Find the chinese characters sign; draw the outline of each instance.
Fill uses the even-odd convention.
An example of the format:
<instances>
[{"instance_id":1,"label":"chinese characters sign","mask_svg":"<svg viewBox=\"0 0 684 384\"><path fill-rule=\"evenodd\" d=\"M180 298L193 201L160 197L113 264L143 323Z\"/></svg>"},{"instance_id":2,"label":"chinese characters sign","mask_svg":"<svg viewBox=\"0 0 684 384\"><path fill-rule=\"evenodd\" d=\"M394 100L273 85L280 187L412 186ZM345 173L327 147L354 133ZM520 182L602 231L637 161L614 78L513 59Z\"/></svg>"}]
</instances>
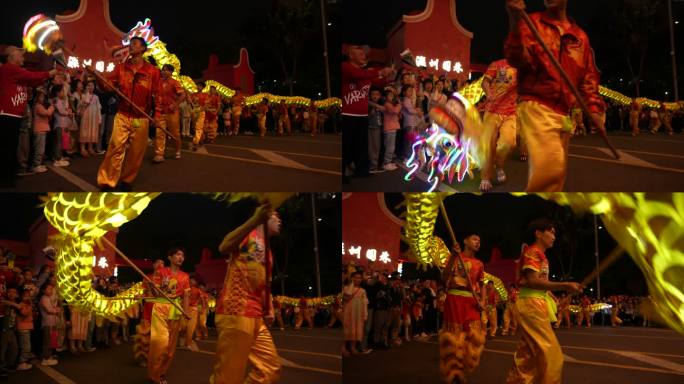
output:
<instances>
[{"instance_id":1,"label":"chinese characters sign","mask_svg":"<svg viewBox=\"0 0 684 384\"><path fill-rule=\"evenodd\" d=\"M360 246L356 245L349 246L349 248L345 251L345 243L342 243L342 255L348 255L359 260L363 258L369 261L375 262L379 262L387 264L392 262L389 252L385 250L379 250L372 248L364 249Z\"/></svg>"},{"instance_id":2,"label":"chinese characters sign","mask_svg":"<svg viewBox=\"0 0 684 384\"><path fill-rule=\"evenodd\" d=\"M435 58L429 58L422 55L418 55L415 60L417 66L420 67L430 68L437 71L452 72L459 74L464 72L463 66L460 61L455 61L443 59Z\"/></svg>"}]
</instances>

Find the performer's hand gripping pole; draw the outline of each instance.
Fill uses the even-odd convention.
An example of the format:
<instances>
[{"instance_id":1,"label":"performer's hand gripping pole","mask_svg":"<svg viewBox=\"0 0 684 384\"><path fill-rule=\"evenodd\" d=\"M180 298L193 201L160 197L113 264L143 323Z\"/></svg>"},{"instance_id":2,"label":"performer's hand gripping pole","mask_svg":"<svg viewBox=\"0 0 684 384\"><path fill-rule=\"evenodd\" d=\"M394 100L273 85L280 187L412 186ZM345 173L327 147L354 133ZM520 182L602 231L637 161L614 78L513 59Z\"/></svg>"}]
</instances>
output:
<instances>
[{"instance_id":1,"label":"performer's hand gripping pole","mask_svg":"<svg viewBox=\"0 0 684 384\"><path fill-rule=\"evenodd\" d=\"M620 160L620 155L609 140L604 127L603 130L593 118L587 107L586 103L580 94L577 88L573 83L554 55L543 40L539 32L531 20L528 14L524 10L520 10L520 15L552 63L563 79L566 84L577 100L581 109L585 116L589 117L589 121L597 130L605 143L611 151L616 160Z\"/></svg>"},{"instance_id":2,"label":"performer's hand gripping pole","mask_svg":"<svg viewBox=\"0 0 684 384\"><path fill-rule=\"evenodd\" d=\"M478 296L475 292L474 285L470 278L468 271L466 269L460 254L456 253L457 262L459 263L459 268L466 272L466 280L469 288L480 309L484 309L485 307ZM454 231L452 227L446 210L442 199L440 199L440 208L442 216L446 224L452 241L452 245L457 244L457 240Z\"/></svg>"},{"instance_id":3,"label":"performer's hand gripping pole","mask_svg":"<svg viewBox=\"0 0 684 384\"><path fill-rule=\"evenodd\" d=\"M143 272L121 251L110 241L104 236L99 239L101 239L109 246L130 266L147 282L158 292L183 314L186 318L190 318L189 316L177 302L172 299L164 292L161 289L157 288L153 281Z\"/></svg>"},{"instance_id":4,"label":"performer's hand gripping pole","mask_svg":"<svg viewBox=\"0 0 684 384\"><path fill-rule=\"evenodd\" d=\"M140 113L152 123L152 125L161 130L166 134L174 139L175 141L180 142L180 138L176 137L167 130L157 124L154 118L149 115L149 114L113 85L103 76L90 65L85 65L85 68L96 77L98 78L98 80L114 91L116 94L127 102L138 112ZM63 50L70 55L75 56L73 52L66 47L62 47Z\"/></svg>"}]
</instances>

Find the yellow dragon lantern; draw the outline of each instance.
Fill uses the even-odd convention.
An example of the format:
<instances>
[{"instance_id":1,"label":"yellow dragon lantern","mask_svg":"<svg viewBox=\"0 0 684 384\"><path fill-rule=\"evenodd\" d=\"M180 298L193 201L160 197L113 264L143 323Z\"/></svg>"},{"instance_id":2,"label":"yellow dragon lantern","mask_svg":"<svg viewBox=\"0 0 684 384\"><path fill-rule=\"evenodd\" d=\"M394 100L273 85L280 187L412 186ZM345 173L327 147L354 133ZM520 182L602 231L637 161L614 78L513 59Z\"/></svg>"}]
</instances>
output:
<instances>
[{"instance_id":1,"label":"yellow dragon lantern","mask_svg":"<svg viewBox=\"0 0 684 384\"><path fill-rule=\"evenodd\" d=\"M103 317L114 317L139 303L143 290L142 283L138 283L112 298L104 296L92 288L92 271L93 249L98 240L107 233L138 217L149 204L160 193L87 193L50 193L45 200L44 213L49 223L59 231L59 235L49 239L50 243L56 250L55 260L57 285L61 296L70 304L90 310ZM212 199L229 204L245 198L253 198L260 201L268 200L275 209L293 194L287 193L215 193L206 195Z\"/></svg>"},{"instance_id":2,"label":"yellow dragon lantern","mask_svg":"<svg viewBox=\"0 0 684 384\"><path fill-rule=\"evenodd\" d=\"M667 325L678 332L684 335L684 193L659 194L639 193L543 193L538 195L543 198L570 207L576 212L590 212L600 216L607 230L620 246L628 253L643 272L656 309L662 316ZM447 195L436 193L406 193L405 198L407 216L404 236L417 262L421 265L443 266L449 251L442 240L433 235L435 222L440 208L440 201Z\"/></svg>"}]
</instances>

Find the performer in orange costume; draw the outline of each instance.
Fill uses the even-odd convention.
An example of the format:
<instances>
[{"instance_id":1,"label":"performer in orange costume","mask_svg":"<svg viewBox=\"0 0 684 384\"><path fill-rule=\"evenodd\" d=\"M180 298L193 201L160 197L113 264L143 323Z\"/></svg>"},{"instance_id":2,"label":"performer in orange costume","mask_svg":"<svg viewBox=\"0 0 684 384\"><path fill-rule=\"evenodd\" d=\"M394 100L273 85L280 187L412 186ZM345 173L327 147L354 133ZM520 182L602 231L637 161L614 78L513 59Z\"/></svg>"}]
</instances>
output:
<instances>
[{"instance_id":1,"label":"performer in orange costume","mask_svg":"<svg viewBox=\"0 0 684 384\"><path fill-rule=\"evenodd\" d=\"M150 347L147 366L149 379L154 383L167 384L165 375L174 357L180 325L181 314L174 305L170 304L164 297L148 300L153 303L151 318L151 328ZM153 279L156 288L149 294L157 294L156 290L162 290L180 305L182 302L182 307L187 314L189 310L189 299L190 287L188 274L182 271L180 267L184 260L184 249L177 247L173 247L166 253L170 263L170 267L163 267L158 270Z\"/></svg>"},{"instance_id":2,"label":"performer in orange costume","mask_svg":"<svg viewBox=\"0 0 684 384\"><path fill-rule=\"evenodd\" d=\"M193 138L193 143L192 150L196 151L202 144L203 139L206 138L209 124L207 117L207 111L209 100L209 94L202 92L205 86L203 82L197 82L198 92L194 94L195 105L197 105L199 113L195 123L195 134Z\"/></svg>"},{"instance_id":3,"label":"performer in orange costume","mask_svg":"<svg viewBox=\"0 0 684 384\"><path fill-rule=\"evenodd\" d=\"M508 290L508 299L505 310L504 309L502 335L507 335L510 328L510 334L514 336L517 328L517 315L515 311L515 306L517 301L518 295L518 290L515 285L516 284L511 283Z\"/></svg>"},{"instance_id":4,"label":"performer in orange costume","mask_svg":"<svg viewBox=\"0 0 684 384\"><path fill-rule=\"evenodd\" d=\"M151 325L151 316L154 303L147 300L145 300L143 304L143 314L140 322L136 327L136 332L133 349L134 353L134 357L142 367L146 367L149 353ZM153 274L148 275L153 282L157 274L160 268L164 267L164 262L158 258L153 264ZM154 288L148 287L148 292L151 292Z\"/></svg>"},{"instance_id":5,"label":"performer in orange costume","mask_svg":"<svg viewBox=\"0 0 684 384\"><path fill-rule=\"evenodd\" d=\"M240 120L245 100L244 96L241 93L239 88L236 89L236 94L232 97L231 101L232 107L232 123L233 135L238 135L240 128Z\"/></svg>"},{"instance_id":6,"label":"performer in orange costume","mask_svg":"<svg viewBox=\"0 0 684 384\"><path fill-rule=\"evenodd\" d=\"M613 295L610 299L611 305L611 327L615 327L622 324L622 321L618 316L620 300L618 296L617 295Z\"/></svg>"},{"instance_id":7,"label":"performer in orange costume","mask_svg":"<svg viewBox=\"0 0 684 384\"><path fill-rule=\"evenodd\" d=\"M273 321L273 306L270 293L270 282L272 259L271 253L266 251L266 243L271 235L277 235L280 230L280 219L268 202L257 208L252 217L225 237L219 247L221 254L229 256L228 269L222 290L217 301L216 318L216 326L218 334L216 361L210 383L214 384L271 383L277 382L280 374L280 361L267 326ZM252 368L245 379L248 360ZM266 229L261 225L265 223Z\"/></svg>"},{"instance_id":8,"label":"performer in orange costume","mask_svg":"<svg viewBox=\"0 0 684 384\"><path fill-rule=\"evenodd\" d=\"M198 323L199 307L201 299L201 292L197 285L197 280L193 277L189 280L190 286L188 308L186 312L190 318L188 319L183 318L181 322L181 329L185 332L183 341L181 345L190 350L195 352L198 351L198 347L193 341L193 336Z\"/></svg>"},{"instance_id":9,"label":"performer in orange costume","mask_svg":"<svg viewBox=\"0 0 684 384\"><path fill-rule=\"evenodd\" d=\"M113 130L107 151L98 172L97 182L101 189L106 190L115 189L121 182L121 191L130 191L141 166L147 146L149 120L124 100L121 100L114 121ZM140 107L144 110L150 110L154 104L154 118L157 123L161 123L162 113L160 83L160 74L157 68L143 59L143 54L147 48L146 42L141 38L135 37L130 40L129 50L131 57L124 63L118 64L112 73L107 76L107 80Z\"/></svg>"},{"instance_id":10,"label":"performer in orange costume","mask_svg":"<svg viewBox=\"0 0 684 384\"><path fill-rule=\"evenodd\" d=\"M218 113L220 108L221 102L220 97L215 86L211 86L209 96L206 105L206 122L205 120L206 128L206 140L210 143L215 139L217 135L218 125Z\"/></svg>"},{"instance_id":11,"label":"performer in orange costume","mask_svg":"<svg viewBox=\"0 0 684 384\"><path fill-rule=\"evenodd\" d=\"M180 122L179 104L185 100L186 95L184 90L180 83L171 77L175 69L171 64L166 64L162 67L161 76L161 91L160 95L161 99L161 105L163 116L156 131L155 152L154 162L159 163L164 161L164 155L166 143L166 134L161 128L168 130L171 134L175 143L175 159L180 159L181 155Z\"/></svg>"},{"instance_id":12,"label":"performer in orange costume","mask_svg":"<svg viewBox=\"0 0 684 384\"><path fill-rule=\"evenodd\" d=\"M456 243L443 274L443 278L447 291L444 307L444 323L439 335L440 353L440 371L443 381L448 384L465 382L466 376L477 368L481 354L484 348L485 336L485 330L482 326L481 316L483 309L479 304L485 302L485 290L483 286L484 276L484 267L482 262L476 258L476 253L480 247L480 237L475 234L467 234L463 241L465 250L461 253L460 246ZM476 300L476 295L481 297L480 301ZM462 262L458 261L458 253Z\"/></svg>"},{"instance_id":13,"label":"performer in orange costume","mask_svg":"<svg viewBox=\"0 0 684 384\"><path fill-rule=\"evenodd\" d=\"M529 156L527 192L554 192L563 190L567 172L566 151L563 145L563 134L571 132L570 108L577 103L574 97L522 18L520 12L526 8L523 0L505 0L509 16L510 32L506 40L504 50L507 61L518 70L518 93L520 101L517 112L520 118L522 133ZM546 44L580 92L596 125L605 131L600 115L606 107L598 91L600 75L595 65L593 52L588 37L582 29L567 17L567 0L545 0L546 11L531 14L530 18Z\"/></svg>"},{"instance_id":14,"label":"performer in orange costume","mask_svg":"<svg viewBox=\"0 0 684 384\"><path fill-rule=\"evenodd\" d=\"M496 306L498 303L498 295L494 287L493 281L489 280L485 288L486 292L486 305L484 317L485 329L488 322L489 328L489 336L493 338L496 336L497 324L497 310Z\"/></svg>"},{"instance_id":15,"label":"performer in orange costume","mask_svg":"<svg viewBox=\"0 0 684 384\"><path fill-rule=\"evenodd\" d=\"M208 337L207 319L209 300L209 295L206 290L206 286L204 284L200 284L200 302L198 308L197 339L207 339Z\"/></svg>"},{"instance_id":16,"label":"performer in orange costume","mask_svg":"<svg viewBox=\"0 0 684 384\"><path fill-rule=\"evenodd\" d=\"M640 134L639 122L639 118L641 111L641 105L634 99L630 107L629 121L632 132L632 136L636 136Z\"/></svg>"},{"instance_id":17,"label":"performer in orange costume","mask_svg":"<svg viewBox=\"0 0 684 384\"><path fill-rule=\"evenodd\" d=\"M264 98L261 103L257 106L257 117L259 132L260 137L264 137L267 131L266 124L267 116L269 111L268 100L267 98Z\"/></svg>"},{"instance_id":18,"label":"performer in orange costume","mask_svg":"<svg viewBox=\"0 0 684 384\"><path fill-rule=\"evenodd\" d=\"M283 135L285 129L288 135L292 135L291 129L291 125L288 108L285 104L285 102L281 101L277 108L278 113L277 130L278 135Z\"/></svg>"},{"instance_id":19,"label":"performer in orange costume","mask_svg":"<svg viewBox=\"0 0 684 384\"><path fill-rule=\"evenodd\" d=\"M509 371L506 383L511 384L534 383L560 383L562 379L563 355L551 323L556 321L556 305L548 291L555 290L565 290L572 293L580 293L583 287L575 282L552 282L548 281L549 269L549 263L545 255L545 251L553 246L555 239L555 228L551 222L544 219L534 221L530 225L530 231L534 238L534 244L524 249L518 265L518 282L520 290L516 306L518 316L519 334L517 348L514 357L514 367Z\"/></svg>"},{"instance_id":20,"label":"performer in orange costume","mask_svg":"<svg viewBox=\"0 0 684 384\"><path fill-rule=\"evenodd\" d=\"M486 141L488 148L482 170L482 178L480 186L480 191L488 191L493 187L491 182L496 166L497 182L502 183L506 181L506 175L504 169L505 162L511 150L516 147L517 129L516 103L517 99L517 71L503 59L491 63L486 72L482 83L487 99L483 123L485 127L485 132L482 140Z\"/></svg>"}]
</instances>

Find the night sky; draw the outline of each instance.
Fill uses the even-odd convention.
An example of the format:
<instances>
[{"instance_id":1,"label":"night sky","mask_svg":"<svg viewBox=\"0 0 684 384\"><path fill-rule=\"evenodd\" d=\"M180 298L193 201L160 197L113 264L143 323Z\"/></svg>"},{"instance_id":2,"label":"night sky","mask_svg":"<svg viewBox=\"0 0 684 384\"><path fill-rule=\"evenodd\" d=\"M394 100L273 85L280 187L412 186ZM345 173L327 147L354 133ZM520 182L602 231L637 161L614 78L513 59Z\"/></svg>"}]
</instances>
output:
<instances>
[{"instance_id":1,"label":"night sky","mask_svg":"<svg viewBox=\"0 0 684 384\"><path fill-rule=\"evenodd\" d=\"M219 2L206 0L195 0L191 2L116 0L110 0L110 13L113 24L126 33L139 21L150 18L156 34L167 46L168 50L178 56L182 65L182 72L196 79L207 66L210 53L216 53L221 63L237 64L239 57L239 48L244 46L249 49L251 66L255 71L255 87L262 83L269 84L268 92L285 92L284 88L274 87L273 80L282 80L281 66L255 35L254 27L259 19L263 23L264 15L277 0L263 0ZM79 0L52 1L48 0L32 0L28 2L13 2L9 11L0 14L0 44L21 45L21 32L25 22L34 14L43 13L50 16L78 9ZM316 5L311 26L315 30L307 41L300 62L299 79L295 94L310 97L317 96L318 92L325 93L325 89L320 9ZM339 18L337 2L328 2L328 20L332 25L327 28L330 47L340 46L337 27ZM338 61L339 50L333 50L331 60ZM292 0L279 0L284 3L297 3ZM331 69L336 69L337 65L331 65ZM332 71L335 77L338 71Z\"/></svg>"},{"instance_id":2,"label":"night sky","mask_svg":"<svg viewBox=\"0 0 684 384\"><path fill-rule=\"evenodd\" d=\"M219 258L218 245L225 235L245 221L252 213L257 203L247 200L229 205L211 200L204 196L189 194L162 194L151 202L139 217L121 227L117 240L117 246L132 259L166 259L165 252L171 245L181 245L187 250L183 269L192 273L195 264L199 262L202 248L207 247ZM313 249L313 237L310 194L300 194L285 202L278 210L283 221L282 234L271 241L272 251L276 259L274 267L286 271L285 294L291 296L315 293L315 267ZM328 194L324 197L315 193L317 210L320 263L322 293L327 296L340 290L339 276L340 265L339 248L341 240L339 194ZM28 239L28 229L42 214L42 210L37 207L40 202L37 194L1 194L0 210L3 218L0 222L0 238L23 241ZM273 281L273 292L280 295L280 281ZM123 282L129 274L121 273L120 277ZM313 291L308 290L309 285L313 287Z\"/></svg>"},{"instance_id":3,"label":"night sky","mask_svg":"<svg viewBox=\"0 0 684 384\"><path fill-rule=\"evenodd\" d=\"M626 0L604 0L598 1L568 0L568 13L588 34L596 54L597 65L602 72L602 83L613 89L632 95L635 89L628 84L629 73L625 56L627 40L618 37L617 25L619 4ZM390 7L388 1L345 0L342 12L343 24L342 41L361 40L374 47L386 48L386 34L400 19L402 15L424 10L427 0L393 0ZM471 49L471 61L486 64L503 57L503 42L508 32L508 19L503 0L474 1L470 0L457 0L457 13L459 21L466 29L474 33ZM642 95L662 100L667 89L672 96L672 76L666 2L662 1L654 22L658 27L649 41L649 53L645 62L645 74L642 85ZM675 27L676 50L679 54L678 66L680 94L684 94L684 14L684 1L675 1L673 5L674 20L681 20ZM544 10L543 0L527 0L526 4L529 12ZM658 0L648 0L649 4Z\"/></svg>"},{"instance_id":4,"label":"night sky","mask_svg":"<svg viewBox=\"0 0 684 384\"><path fill-rule=\"evenodd\" d=\"M561 276L568 280L580 281L595 268L593 215L575 215L570 208L534 196L516 197L506 194L493 193L479 196L471 194L457 194L447 197L445 204L456 236L462 246L462 237L469 231L473 231L481 236L481 246L478 256L485 263L489 261L492 248L496 246L501 250L504 259L518 259L523 242L532 243L532 239L527 239L527 227L531 221L544 217L553 220L556 224L556 243L546 253L549 260L551 273L556 275L556 280L560 280ZM631 258L625 254L601 275L602 297L615 293L641 295L646 294L646 286L643 275ZM617 244L605 229L599 230L599 258L605 257ZM450 236L439 214L434 233L444 240L448 247L451 243ZM399 194L385 194L388 208L396 207L404 198ZM587 288L597 289L595 282Z\"/></svg>"}]
</instances>

